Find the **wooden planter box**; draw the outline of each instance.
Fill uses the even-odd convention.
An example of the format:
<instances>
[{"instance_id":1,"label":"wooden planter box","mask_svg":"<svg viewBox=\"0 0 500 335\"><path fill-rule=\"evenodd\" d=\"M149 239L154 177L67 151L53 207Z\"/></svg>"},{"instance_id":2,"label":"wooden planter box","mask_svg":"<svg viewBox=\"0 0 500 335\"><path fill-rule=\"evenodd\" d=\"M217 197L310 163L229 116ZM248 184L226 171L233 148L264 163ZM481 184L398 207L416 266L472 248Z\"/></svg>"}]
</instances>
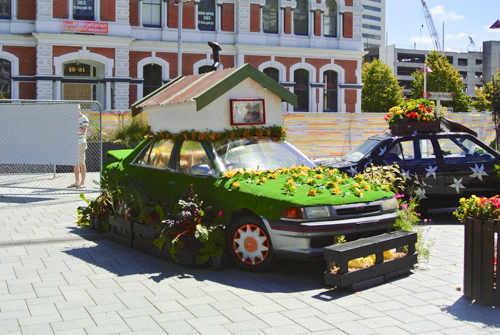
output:
<instances>
[{"instance_id":1,"label":"wooden planter box","mask_svg":"<svg viewBox=\"0 0 500 335\"><path fill-rule=\"evenodd\" d=\"M390 126L391 133L395 135L399 135L410 134L416 131L419 133L428 132L440 132L440 120L436 120L434 121L426 121L408 122L404 122L391 125Z\"/></svg>"},{"instance_id":2,"label":"wooden planter box","mask_svg":"<svg viewBox=\"0 0 500 335\"><path fill-rule=\"evenodd\" d=\"M177 262L171 255L165 244L161 252L158 247L154 245L154 240L158 237L160 233L157 229L135 222L134 221L133 226L134 235L132 247L134 249L169 262L174 263L189 269L202 268L203 266L196 263L195 259L198 250L204 246L193 236L181 236L178 243L180 243L181 253L176 255Z\"/></svg>"},{"instance_id":3,"label":"wooden planter box","mask_svg":"<svg viewBox=\"0 0 500 335\"><path fill-rule=\"evenodd\" d=\"M132 227L132 222L122 218L115 218L110 215L109 218L109 238L113 241L120 244L128 247L132 247L133 234Z\"/></svg>"},{"instance_id":4,"label":"wooden planter box","mask_svg":"<svg viewBox=\"0 0 500 335\"><path fill-rule=\"evenodd\" d=\"M404 231L394 231L396 232L387 233L372 237L359 239L354 241L330 246L325 248L324 259L330 262L334 262L341 267L337 274L332 273L327 270L324 275L324 284L330 286L356 291L372 286L380 284L399 276L409 273L411 268L417 261L417 254L415 251L415 244L417 241L417 233ZM376 264L372 266L354 271L348 273L348 261L365 256L376 254ZM408 253L406 256L389 261L384 262L383 251L401 247L408 245Z\"/></svg>"},{"instance_id":5,"label":"wooden planter box","mask_svg":"<svg viewBox=\"0 0 500 335\"><path fill-rule=\"evenodd\" d=\"M492 306L500 307L500 276L498 273L498 250L500 250L500 221L495 221L476 218L466 218L465 223L464 273L464 295L469 298L473 299Z\"/></svg>"}]
</instances>

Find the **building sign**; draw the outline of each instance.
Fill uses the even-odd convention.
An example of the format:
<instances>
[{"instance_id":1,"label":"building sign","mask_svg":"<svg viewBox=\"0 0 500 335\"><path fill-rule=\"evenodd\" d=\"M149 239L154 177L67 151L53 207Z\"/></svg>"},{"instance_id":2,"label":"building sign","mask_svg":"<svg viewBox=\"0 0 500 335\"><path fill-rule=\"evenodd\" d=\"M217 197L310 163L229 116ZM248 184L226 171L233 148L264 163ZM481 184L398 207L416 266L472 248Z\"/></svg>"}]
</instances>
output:
<instances>
[{"instance_id":1,"label":"building sign","mask_svg":"<svg viewBox=\"0 0 500 335\"><path fill-rule=\"evenodd\" d=\"M84 19L93 20L94 18L94 0L73 0L73 17L76 19Z\"/></svg>"},{"instance_id":2,"label":"building sign","mask_svg":"<svg viewBox=\"0 0 500 335\"><path fill-rule=\"evenodd\" d=\"M215 30L215 2L212 0L201 0L198 4L198 28L201 30Z\"/></svg>"},{"instance_id":3,"label":"building sign","mask_svg":"<svg viewBox=\"0 0 500 335\"><path fill-rule=\"evenodd\" d=\"M90 65L84 64L75 63L71 63L64 66L64 76L70 76L89 77L91 69Z\"/></svg>"},{"instance_id":4,"label":"building sign","mask_svg":"<svg viewBox=\"0 0 500 335\"><path fill-rule=\"evenodd\" d=\"M430 100L436 100L449 101L453 101L453 93L441 92L428 92L429 101Z\"/></svg>"},{"instance_id":5,"label":"building sign","mask_svg":"<svg viewBox=\"0 0 500 335\"><path fill-rule=\"evenodd\" d=\"M94 22L82 21L66 20L62 20L62 26L61 31L64 32L85 33L92 34L108 34L108 23L104 22Z\"/></svg>"}]
</instances>

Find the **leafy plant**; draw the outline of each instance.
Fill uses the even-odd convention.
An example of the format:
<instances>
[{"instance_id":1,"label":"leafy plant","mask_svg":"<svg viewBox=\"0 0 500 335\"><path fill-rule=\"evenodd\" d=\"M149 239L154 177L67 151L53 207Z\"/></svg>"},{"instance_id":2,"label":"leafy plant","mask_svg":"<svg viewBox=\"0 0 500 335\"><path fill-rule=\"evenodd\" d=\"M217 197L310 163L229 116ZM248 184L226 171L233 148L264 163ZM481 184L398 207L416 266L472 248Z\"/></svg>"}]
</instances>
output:
<instances>
[{"instance_id":1,"label":"leafy plant","mask_svg":"<svg viewBox=\"0 0 500 335\"><path fill-rule=\"evenodd\" d=\"M205 246L199 250L199 255L197 255L196 260L196 264L202 264L208 261L212 257L222 257L224 253L225 249L226 236L224 230L224 226L222 223L222 218L223 214L221 210L217 215L217 217L208 225L197 224L196 228L195 237Z\"/></svg>"},{"instance_id":2,"label":"leafy plant","mask_svg":"<svg viewBox=\"0 0 500 335\"><path fill-rule=\"evenodd\" d=\"M149 132L149 126L148 128L147 118L140 116L135 116L129 124L120 125L112 132L110 137L114 143L119 143L124 145L129 149L133 143L136 142L142 141Z\"/></svg>"}]
</instances>

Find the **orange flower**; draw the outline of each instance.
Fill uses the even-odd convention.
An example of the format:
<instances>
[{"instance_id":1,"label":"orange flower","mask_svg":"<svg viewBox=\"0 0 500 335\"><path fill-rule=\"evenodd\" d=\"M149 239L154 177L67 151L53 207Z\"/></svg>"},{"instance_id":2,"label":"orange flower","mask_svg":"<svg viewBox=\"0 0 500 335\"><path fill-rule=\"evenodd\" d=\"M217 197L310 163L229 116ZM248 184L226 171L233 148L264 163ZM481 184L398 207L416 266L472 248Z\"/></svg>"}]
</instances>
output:
<instances>
[{"instance_id":1,"label":"orange flower","mask_svg":"<svg viewBox=\"0 0 500 335\"><path fill-rule=\"evenodd\" d=\"M243 137L248 137L250 135L250 131L247 129L243 131L242 134Z\"/></svg>"},{"instance_id":2,"label":"orange flower","mask_svg":"<svg viewBox=\"0 0 500 335\"><path fill-rule=\"evenodd\" d=\"M163 132L161 132L160 135L162 138L165 137L165 133Z\"/></svg>"},{"instance_id":3,"label":"orange flower","mask_svg":"<svg viewBox=\"0 0 500 335\"><path fill-rule=\"evenodd\" d=\"M258 129L256 132L256 136L261 137L263 133L261 129Z\"/></svg>"},{"instance_id":4,"label":"orange flower","mask_svg":"<svg viewBox=\"0 0 500 335\"><path fill-rule=\"evenodd\" d=\"M198 140L200 140L200 141L204 139L204 134L202 133L198 133Z\"/></svg>"},{"instance_id":5,"label":"orange flower","mask_svg":"<svg viewBox=\"0 0 500 335\"><path fill-rule=\"evenodd\" d=\"M315 196L316 194L316 190L312 189L310 189L308 193L308 196Z\"/></svg>"},{"instance_id":6,"label":"orange flower","mask_svg":"<svg viewBox=\"0 0 500 335\"><path fill-rule=\"evenodd\" d=\"M230 135L229 135L232 140L235 136L234 132L231 132Z\"/></svg>"},{"instance_id":7,"label":"orange flower","mask_svg":"<svg viewBox=\"0 0 500 335\"><path fill-rule=\"evenodd\" d=\"M221 133L219 132L217 132L216 137L217 139L221 138Z\"/></svg>"},{"instance_id":8,"label":"orange flower","mask_svg":"<svg viewBox=\"0 0 500 335\"><path fill-rule=\"evenodd\" d=\"M176 140L177 139L177 135L172 135L173 140Z\"/></svg>"},{"instance_id":9,"label":"orange flower","mask_svg":"<svg viewBox=\"0 0 500 335\"><path fill-rule=\"evenodd\" d=\"M196 137L196 132L192 132L191 136L193 141L194 140L195 140L197 136ZM187 141L187 138L186 139Z\"/></svg>"},{"instance_id":10,"label":"orange flower","mask_svg":"<svg viewBox=\"0 0 500 335\"><path fill-rule=\"evenodd\" d=\"M266 130L267 137L268 136L272 135L271 134L271 131L270 130Z\"/></svg>"},{"instance_id":11,"label":"orange flower","mask_svg":"<svg viewBox=\"0 0 500 335\"><path fill-rule=\"evenodd\" d=\"M210 135L210 139L213 141L215 141L216 137L216 134L215 133L211 133Z\"/></svg>"},{"instance_id":12,"label":"orange flower","mask_svg":"<svg viewBox=\"0 0 500 335\"><path fill-rule=\"evenodd\" d=\"M157 140L156 139L156 135L153 135L153 141Z\"/></svg>"},{"instance_id":13,"label":"orange flower","mask_svg":"<svg viewBox=\"0 0 500 335\"><path fill-rule=\"evenodd\" d=\"M165 136L166 139L169 139L170 138L170 134L167 132Z\"/></svg>"}]
</instances>

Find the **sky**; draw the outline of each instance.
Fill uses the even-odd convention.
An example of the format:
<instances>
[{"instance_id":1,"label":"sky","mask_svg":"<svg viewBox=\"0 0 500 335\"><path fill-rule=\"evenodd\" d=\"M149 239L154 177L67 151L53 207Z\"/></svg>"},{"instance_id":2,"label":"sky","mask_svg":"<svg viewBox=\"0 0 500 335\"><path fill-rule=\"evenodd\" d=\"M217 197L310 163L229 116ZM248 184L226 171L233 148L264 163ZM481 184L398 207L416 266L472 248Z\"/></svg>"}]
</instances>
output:
<instances>
[{"instance_id":1,"label":"sky","mask_svg":"<svg viewBox=\"0 0 500 335\"><path fill-rule=\"evenodd\" d=\"M482 51L482 45L483 41L495 40L500 42L500 29L488 29L500 16L500 0L426 0L427 6L432 16L439 40L442 48L443 34L443 21L444 23L444 44L445 50L451 50L459 52L474 51L474 48L470 45L469 36L473 39L477 51ZM423 7L421 0L386 0L386 17L387 45L395 44L400 48L433 49L433 44L424 14Z\"/></svg>"}]
</instances>

